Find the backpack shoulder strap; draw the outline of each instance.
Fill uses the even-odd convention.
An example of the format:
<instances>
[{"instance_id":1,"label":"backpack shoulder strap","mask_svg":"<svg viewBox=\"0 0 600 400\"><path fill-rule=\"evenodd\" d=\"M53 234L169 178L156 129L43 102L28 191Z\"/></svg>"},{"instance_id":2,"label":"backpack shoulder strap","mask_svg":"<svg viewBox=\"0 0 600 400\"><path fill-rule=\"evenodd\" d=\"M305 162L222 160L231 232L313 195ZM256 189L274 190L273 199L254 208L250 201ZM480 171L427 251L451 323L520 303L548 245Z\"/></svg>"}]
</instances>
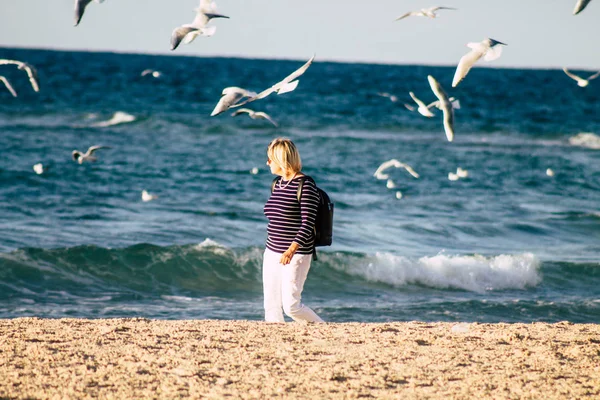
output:
<instances>
[{"instance_id":1,"label":"backpack shoulder strap","mask_svg":"<svg viewBox=\"0 0 600 400\"><path fill-rule=\"evenodd\" d=\"M311 181L316 184L313 178L307 175L305 175L301 177L300 178L297 193L297 199L300 204L301 199L302 189L305 181L307 180Z\"/></svg>"},{"instance_id":2,"label":"backpack shoulder strap","mask_svg":"<svg viewBox=\"0 0 600 400\"><path fill-rule=\"evenodd\" d=\"M271 194L274 191L276 183L277 183L280 178L281 177L275 177L272 182L271 187Z\"/></svg>"}]
</instances>

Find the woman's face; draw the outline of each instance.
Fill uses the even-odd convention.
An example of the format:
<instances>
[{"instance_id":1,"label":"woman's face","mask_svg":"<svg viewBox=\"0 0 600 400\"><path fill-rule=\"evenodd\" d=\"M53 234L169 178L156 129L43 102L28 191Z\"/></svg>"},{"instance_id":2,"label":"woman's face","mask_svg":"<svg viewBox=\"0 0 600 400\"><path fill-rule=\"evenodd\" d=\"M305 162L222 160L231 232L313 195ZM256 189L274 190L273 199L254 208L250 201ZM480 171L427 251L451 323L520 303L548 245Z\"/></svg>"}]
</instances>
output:
<instances>
[{"instance_id":1,"label":"woman's face","mask_svg":"<svg viewBox=\"0 0 600 400\"><path fill-rule=\"evenodd\" d=\"M271 174L278 175L282 176L284 172L283 170L279 165L278 163L273 160L272 160L269 158L267 158L267 162L266 163L270 168L270 170Z\"/></svg>"}]
</instances>

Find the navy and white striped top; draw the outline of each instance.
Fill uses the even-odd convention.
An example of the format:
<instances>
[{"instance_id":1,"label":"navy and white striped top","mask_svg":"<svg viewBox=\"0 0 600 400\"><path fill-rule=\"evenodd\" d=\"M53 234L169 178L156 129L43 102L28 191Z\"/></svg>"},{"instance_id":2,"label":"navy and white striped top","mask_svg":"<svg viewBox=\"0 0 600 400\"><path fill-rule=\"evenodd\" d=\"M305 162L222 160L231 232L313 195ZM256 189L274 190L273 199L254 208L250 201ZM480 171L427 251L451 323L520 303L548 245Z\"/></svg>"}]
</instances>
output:
<instances>
[{"instance_id":1,"label":"navy and white striped top","mask_svg":"<svg viewBox=\"0 0 600 400\"><path fill-rule=\"evenodd\" d=\"M290 181L283 181L280 176L271 195L264 207L264 212L269 221L267 229L267 240L266 247L274 252L283 253L288 249L292 242L297 242L299 246L297 254L309 254L313 252L315 222L319 201L319 195L314 182L310 179L304 179L300 202L298 202L297 193L300 177L296 177Z\"/></svg>"}]
</instances>

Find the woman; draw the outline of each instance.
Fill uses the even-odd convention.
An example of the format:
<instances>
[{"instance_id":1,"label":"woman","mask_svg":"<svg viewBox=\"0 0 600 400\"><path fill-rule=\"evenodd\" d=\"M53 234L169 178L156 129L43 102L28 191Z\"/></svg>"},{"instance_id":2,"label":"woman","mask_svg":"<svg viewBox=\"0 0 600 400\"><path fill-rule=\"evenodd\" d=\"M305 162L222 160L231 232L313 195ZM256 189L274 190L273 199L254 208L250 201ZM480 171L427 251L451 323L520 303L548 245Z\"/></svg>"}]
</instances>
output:
<instances>
[{"instance_id":1,"label":"woman","mask_svg":"<svg viewBox=\"0 0 600 400\"><path fill-rule=\"evenodd\" d=\"M314 227L319 197L314 181L305 178L299 203L297 196L298 186L302 176L300 156L293 142L285 138L277 138L270 143L267 150L267 162L273 175L279 175L270 197L264 207L264 212L268 219L267 240L263 263L263 277L265 320L269 322L285 322L283 312L297 322L325 322L314 311L301 303L301 294L311 264L314 239Z\"/></svg>"}]
</instances>

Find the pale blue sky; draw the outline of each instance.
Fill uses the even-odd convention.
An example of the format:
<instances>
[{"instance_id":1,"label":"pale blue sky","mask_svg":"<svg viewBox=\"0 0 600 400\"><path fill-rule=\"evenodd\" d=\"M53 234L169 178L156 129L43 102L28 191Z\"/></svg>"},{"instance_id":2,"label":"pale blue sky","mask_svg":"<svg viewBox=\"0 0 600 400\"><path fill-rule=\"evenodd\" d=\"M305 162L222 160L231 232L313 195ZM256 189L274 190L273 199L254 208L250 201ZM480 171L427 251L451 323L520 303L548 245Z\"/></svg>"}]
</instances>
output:
<instances>
[{"instance_id":1,"label":"pale blue sky","mask_svg":"<svg viewBox=\"0 0 600 400\"><path fill-rule=\"evenodd\" d=\"M205 56L236 56L258 58L308 59L315 52L318 60L351 61L404 64L455 65L468 48L464 45L490 37L508 44L501 58L485 65L503 67L529 67L554 68L566 66L571 68L600 69L600 53L597 41L600 36L600 1L593 2L578 16L571 15L576 0L448 0L432 2L421 0L374 0L370 1L340 0L217 0L218 11L232 18L211 21L217 28L216 34L209 38L199 37L189 45L182 45L172 53L169 49L171 32L176 26L193 21L198 0L106 0L103 4L90 3L79 27L73 27L73 0L0 0L0 46ZM458 11L440 10L436 19L413 17L393 23L396 17L408 11L437 5L456 7Z\"/></svg>"}]
</instances>

